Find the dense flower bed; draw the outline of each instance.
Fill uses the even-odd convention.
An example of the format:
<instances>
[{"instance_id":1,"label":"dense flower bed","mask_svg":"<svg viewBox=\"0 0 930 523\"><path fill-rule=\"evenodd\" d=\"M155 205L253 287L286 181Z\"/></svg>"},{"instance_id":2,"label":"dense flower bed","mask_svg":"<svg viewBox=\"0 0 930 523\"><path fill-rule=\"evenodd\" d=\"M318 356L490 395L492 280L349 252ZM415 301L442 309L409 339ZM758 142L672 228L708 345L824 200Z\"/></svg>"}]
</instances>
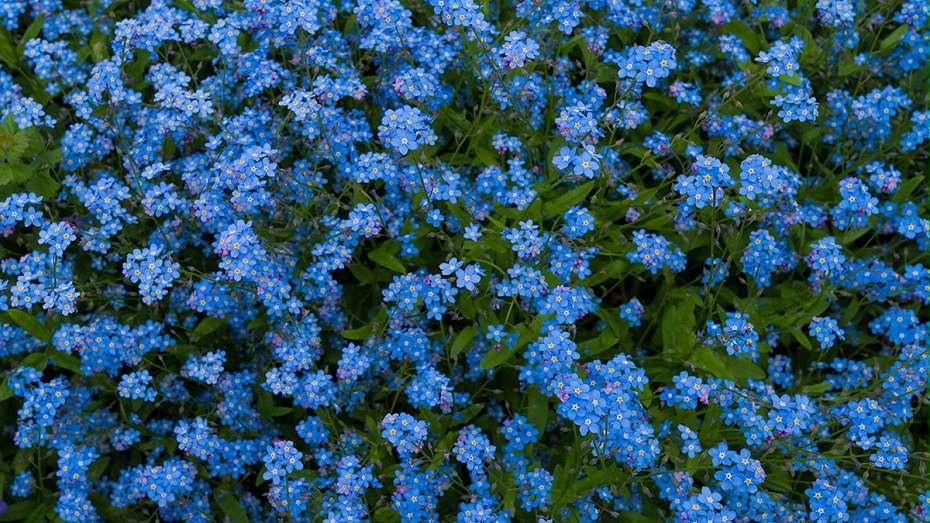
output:
<instances>
[{"instance_id":1,"label":"dense flower bed","mask_svg":"<svg viewBox=\"0 0 930 523\"><path fill-rule=\"evenodd\" d=\"M928 491L928 111L928 6L926 1L774 0L407 0L7 0L0 2L0 426L0 521L370 522L930 522Z\"/></svg>"}]
</instances>

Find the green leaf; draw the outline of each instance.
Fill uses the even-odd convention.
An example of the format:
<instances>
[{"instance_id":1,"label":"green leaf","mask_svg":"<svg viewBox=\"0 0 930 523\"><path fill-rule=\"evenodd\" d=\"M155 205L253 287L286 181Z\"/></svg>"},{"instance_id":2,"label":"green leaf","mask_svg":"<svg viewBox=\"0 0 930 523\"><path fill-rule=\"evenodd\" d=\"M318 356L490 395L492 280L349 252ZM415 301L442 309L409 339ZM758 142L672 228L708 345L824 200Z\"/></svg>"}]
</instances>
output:
<instances>
[{"instance_id":1,"label":"green leaf","mask_svg":"<svg viewBox=\"0 0 930 523\"><path fill-rule=\"evenodd\" d=\"M793 329L790 331L792 335L802 346L808 350L814 350L811 342L807 335L797 329Z\"/></svg>"},{"instance_id":2,"label":"green leaf","mask_svg":"<svg viewBox=\"0 0 930 523\"><path fill-rule=\"evenodd\" d=\"M452 357L458 356L460 354L470 347L473 339L478 331L474 326L468 326L458 333L450 348L450 353Z\"/></svg>"},{"instance_id":3,"label":"green leaf","mask_svg":"<svg viewBox=\"0 0 930 523\"><path fill-rule=\"evenodd\" d=\"M663 347L682 357L686 357L694 346L696 342L694 309L695 305L693 298L689 296L677 306L671 306L667 308L661 319L661 330Z\"/></svg>"},{"instance_id":4,"label":"green leaf","mask_svg":"<svg viewBox=\"0 0 930 523\"><path fill-rule=\"evenodd\" d=\"M259 390L256 394L256 407L262 419L266 419L285 415L291 412L293 408L287 407L275 406L273 396L268 392L264 390Z\"/></svg>"},{"instance_id":5,"label":"green leaf","mask_svg":"<svg viewBox=\"0 0 930 523\"><path fill-rule=\"evenodd\" d=\"M399 273L405 273L406 270L402 262L394 255L386 251L380 250L368 252L367 256L370 260L379 265L392 271Z\"/></svg>"},{"instance_id":6,"label":"green leaf","mask_svg":"<svg viewBox=\"0 0 930 523\"><path fill-rule=\"evenodd\" d=\"M767 488L773 491L787 493L791 492L790 478L787 472L778 469L766 470L766 478L763 485Z\"/></svg>"},{"instance_id":7,"label":"green leaf","mask_svg":"<svg viewBox=\"0 0 930 523\"><path fill-rule=\"evenodd\" d=\"M144 72L150 61L151 53L145 50L139 49L134 50L134 59L123 66L123 69L128 76L133 79L138 81L143 79ZM189 56L188 60L192 63L196 60Z\"/></svg>"},{"instance_id":8,"label":"green leaf","mask_svg":"<svg viewBox=\"0 0 930 523\"><path fill-rule=\"evenodd\" d=\"M879 48L881 52L889 51L897 45L900 40L904 37L908 30L908 25L902 24L886 37L882 41Z\"/></svg>"},{"instance_id":9,"label":"green leaf","mask_svg":"<svg viewBox=\"0 0 930 523\"><path fill-rule=\"evenodd\" d=\"M755 364L740 357L724 356L722 359L729 372L730 370L737 380L747 380L745 379L761 380L765 379L767 375L765 371Z\"/></svg>"},{"instance_id":10,"label":"green leaf","mask_svg":"<svg viewBox=\"0 0 930 523\"><path fill-rule=\"evenodd\" d=\"M502 498L502 503L506 512L511 513L511 514L515 512L515 507L516 497L518 489L514 487L505 489Z\"/></svg>"},{"instance_id":11,"label":"green leaf","mask_svg":"<svg viewBox=\"0 0 930 523\"><path fill-rule=\"evenodd\" d=\"M732 372L727 367L722 360L707 347L700 347L693 351L688 360L688 362L705 371L710 373L715 377L723 379L735 380L736 378Z\"/></svg>"},{"instance_id":12,"label":"green leaf","mask_svg":"<svg viewBox=\"0 0 930 523\"><path fill-rule=\"evenodd\" d=\"M803 134L801 139L802 143L806 144L810 144L815 140L820 137L822 132L822 128L818 126L813 126Z\"/></svg>"},{"instance_id":13,"label":"green leaf","mask_svg":"<svg viewBox=\"0 0 930 523\"><path fill-rule=\"evenodd\" d=\"M53 197L57 194L60 187L60 183L51 177L47 169L30 176L25 185L25 189L38 195L47 198Z\"/></svg>"},{"instance_id":14,"label":"green leaf","mask_svg":"<svg viewBox=\"0 0 930 523\"><path fill-rule=\"evenodd\" d=\"M48 354L52 362L59 367L77 374L83 374L82 369L82 365L80 361L77 357L61 351L55 350L50 350Z\"/></svg>"},{"instance_id":15,"label":"green leaf","mask_svg":"<svg viewBox=\"0 0 930 523\"><path fill-rule=\"evenodd\" d=\"M90 44L91 56L94 62L100 62L109 56L107 41L109 37L96 29L91 35Z\"/></svg>"},{"instance_id":16,"label":"green leaf","mask_svg":"<svg viewBox=\"0 0 930 523\"><path fill-rule=\"evenodd\" d=\"M489 349L479 364L480 369L485 370L494 368L506 362L510 358L514 351L506 346L501 345L499 350Z\"/></svg>"},{"instance_id":17,"label":"green leaf","mask_svg":"<svg viewBox=\"0 0 930 523\"><path fill-rule=\"evenodd\" d=\"M802 86L802 79L799 74L795 74L790 76L788 75L781 75L779 78L780 81L796 86Z\"/></svg>"},{"instance_id":18,"label":"green leaf","mask_svg":"<svg viewBox=\"0 0 930 523\"><path fill-rule=\"evenodd\" d=\"M592 357L602 352L612 348L616 345L618 338L609 330L605 330L596 338L588 342L588 350L587 355Z\"/></svg>"},{"instance_id":19,"label":"green leaf","mask_svg":"<svg viewBox=\"0 0 930 523\"><path fill-rule=\"evenodd\" d=\"M4 163L0 165L0 185L19 184L30 180L34 173L34 168L29 165L21 163Z\"/></svg>"},{"instance_id":20,"label":"green leaf","mask_svg":"<svg viewBox=\"0 0 930 523\"><path fill-rule=\"evenodd\" d=\"M48 363L48 358L46 354L42 352L38 352L28 355L20 364L20 366L29 366L41 371L47 367Z\"/></svg>"},{"instance_id":21,"label":"green leaf","mask_svg":"<svg viewBox=\"0 0 930 523\"><path fill-rule=\"evenodd\" d=\"M593 270L591 275L584 279L585 285L591 287L610 279L618 279L623 277L629 265L628 259L617 259L608 263L599 269Z\"/></svg>"},{"instance_id":22,"label":"green leaf","mask_svg":"<svg viewBox=\"0 0 930 523\"><path fill-rule=\"evenodd\" d=\"M856 72L860 69L860 66L853 61L846 61L848 62L841 63L838 68L838 72L839 76L844 77L848 76Z\"/></svg>"},{"instance_id":23,"label":"green leaf","mask_svg":"<svg viewBox=\"0 0 930 523\"><path fill-rule=\"evenodd\" d=\"M529 396L529 404L526 413L526 418L530 424L542 433L545 429L548 423L549 408L548 407L548 398L535 389L530 389L525 394Z\"/></svg>"},{"instance_id":24,"label":"green leaf","mask_svg":"<svg viewBox=\"0 0 930 523\"><path fill-rule=\"evenodd\" d=\"M0 402L4 401L14 396L12 389L8 385L8 379L4 379L2 383L0 383Z\"/></svg>"},{"instance_id":25,"label":"green leaf","mask_svg":"<svg viewBox=\"0 0 930 523\"><path fill-rule=\"evenodd\" d=\"M902 182L901 186L891 198L895 203L903 203L909 200L914 191L922 182L926 181L926 178L922 176L915 176Z\"/></svg>"},{"instance_id":26,"label":"green leaf","mask_svg":"<svg viewBox=\"0 0 930 523\"><path fill-rule=\"evenodd\" d=\"M36 510L37 504L35 500L31 500L10 504L4 514L0 516L0 521L4 522L9 521L24 521L30 514Z\"/></svg>"},{"instance_id":27,"label":"green leaf","mask_svg":"<svg viewBox=\"0 0 930 523\"><path fill-rule=\"evenodd\" d=\"M353 329L342 331L341 336L346 339L351 340L363 340L367 338L371 335L372 331L372 327L369 325L366 325Z\"/></svg>"},{"instance_id":28,"label":"green leaf","mask_svg":"<svg viewBox=\"0 0 930 523\"><path fill-rule=\"evenodd\" d=\"M220 327L227 323L226 319L209 316L200 321L193 331L194 336L197 340L210 334Z\"/></svg>"},{"instance_id":29,"label":"green leaf","mask_svg":"<svg viewBox=\"0 0 930 523\"><path fill-rule=\"evenodd\" d=\"M583 201L595 186L595 181L592 180L567 192L556 198L547 202L543 206L544 214L548 217L553 217L563 213L573 206Z\"/></svg>"},{"instance_id":30,"label":"green leaf","mask_svg":"<svg viewBox=\"0 0 930 523\"><path fill-rule=\"evenodd\" d=\"M834 382L832 380L830 381L824 382L809 386L806 386L802 389L804 393L811 396L815 396L823 393L829 390L834 386Z\"/></svg>"},{"instance_id":31,"label":"green leaf","mask_svg":"<svg viewBox=\"0 0 930 523\"><path fill-rule=\"evenodd\" d=\"M234 523L249 523L249 519L247 514L235 496L231 494L223 494L218 491L216 491L215 499L226 517L230 519Z\"/></svg>"},{"instance_id":32,"label":"green leaf","mask_svg":"<svg viewBox=\"0 0 930 523\"><path fill-rule=\"evenodd\" d=\"M0 164L0 186L8 185L14 182L16 174L14 170L10 164Z\"/></svg>"},{"instance_id":33,"label":"green leaf","mask_svg":"<svg viewBox=\"0 0 930 523\"><path fill-rule=\"evenodd\" d=\"M0 60L8 64L13 66L17 65L19 58L9 33L6 29L0 27Z\"/></svg>"},{"instance_id":34,"label":"green leaf","mask_svg":"<svg viewBox=\"0 0 930 523\"><path fill-rule=\"evenodd\" d=\"M474 320L476 316L476 310L472 298L470 294L466 294L458 299L458 303L459 309L464 317L469 320Z\"/></svg>"},{"instance_id":35,"label":"green leaf","mask_svg":"<svg viewBox=\"0 0 930 523\"><path fill-rule=\"evenodd\" d=\"M0 158L5 158L8 163L18 164L28 149L30 144L30 138L28 133L20 132L17 130L12 133L4 132L0 132L0 151L2 151Z\"/></svg>"},{"instance_id":36,"label":"green leaf","mask_svg":"<svg viewBox=\"0 0 930 523\"><path fill-rule=\"evenodd\" d=\"M52 340L53 333L47 329L30 313L17 309L9 309L7 313L11 320L24 330L29 333L42 342L48 343Z\"/></svg>"},{"instance_id":37,"label":"green leaf","mask_svg":"<svg viewBox=\"0 0 930 523\"><path fill-rule=\"evenodd\" d=\"M360 263L353 263L348 266L350 271L356 278L360 283L371 283L376 281L374 275L370 269Z\"/></svg>"},{"instance_id":38,"label":"green leaf","mask_svg":"<svg viewBox=\"0 0 930 523\"><path fill-rule=\"evenodd\" d=\"M110 456L103 456L93 461L87 470L86 476L90 481L94 481L102 477L108 466L110 461Z\"/></svg>"},{"instance_id":39,"label":"green leaf","mask_svg":"<svg viewBox=\"0 0 930 523\"><path fill-rule=\"evenodd\" d=\"M49 509L44 506L39 506L35 509L23 523L44 523L50 511L52 516L56 514Z\"/></svg>"},{"instance_id":40,"label":"green leaf","mask_svg":"<svg viewBox=\"0 0 930 523\"><path fill-rule=\"evenodd\" d=\"M636 512L628 511L624 511L619 514L618 522L627 523L653 523L657 520L640 514Z\"/></svg>"},{"instance_id":41,"label":"green leaf","mask_svg":"<svg viewBox=\"0 0 930 523\"><path fill-rule=\"evenodd\" d=\"M27 28L24 33L19 45L17 47L17 51L20 55L24 52L26 43L40 34L44 20L44 14L40 13L32 23Z\"/></svg>"},{"instance_id":42,"label":"green leaf","mask_svg":"<svg viewBox=\"0 0 930 523\"><path fill-rule=\"evenodd\" d=\"M491 151L479 146L475 146L472 151L475 156L475 160L472 165L487 167L498 163L496 157Z\"/></svg>"},{"instance_id":43,"label":"green leaf","mask_svg":"<svg viewBox=\"0 0 930 523\"><path fill-rule=\"evenodd\" d=\"M292 412L293 408L289 407L279 406L272 406L264 409L262 413L260 413L263 418L270 418L283 416L288 414Z\"/></svg>"},{"instance_id":44,"label":"green leaf","mask_svg":"<svg viewBox=\"0 0 930 523\"><path fill-rule=\"evenodd\" d=\"M646 92L648 93L643 93L642 98L652 100L662 104L668 110L673 111L677 109L678 103L669 97L661 94L650 92Z\"/></svg>"},{"instance_id":45,"label":"green leaf","mask_svg":"<svg viewBox=\"0 0 930 523\"><path fill-rule=\"evenodd\" d=\"M371 519L372 523L398 523L401 521L401 517L399 513L391 507L386 506L382 506L372 512Z\"/></svg>"}]
</instances>

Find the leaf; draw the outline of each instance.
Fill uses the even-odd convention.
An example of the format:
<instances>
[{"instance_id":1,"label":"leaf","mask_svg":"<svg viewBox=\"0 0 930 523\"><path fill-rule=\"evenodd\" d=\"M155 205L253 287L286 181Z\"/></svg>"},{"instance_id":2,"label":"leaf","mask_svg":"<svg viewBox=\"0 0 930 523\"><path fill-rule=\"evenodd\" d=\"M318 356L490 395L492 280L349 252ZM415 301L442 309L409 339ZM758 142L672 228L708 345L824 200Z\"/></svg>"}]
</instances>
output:
<instances>
[{"instance_id":1,"label":"leaf","mask_svg":"<svg viewBox=\"0 0 930 523\"><path fill-rule=\"evenodd\" d=\"M707 347L700 347L693 351L688 360L688 362L705 371L710 373L715 377L723 379L735 380L736 378L732 372L727 367L722 360Z\"/></svg>"},{"instance_id":2,"label":"leaf","mask_svg":"<svg viewBox=\"0 0 930 523\"><path fill-rule=\"evenodd\" d=\"M822 128L818 126L813 126L803 134L801 139L802 143L806 144L810 144L815 140L820 137L822 132Z\"/></svg>"},{"instance_id":3,"label":"leaf","mask_svg":"<svg viewBox=\"0 0 930 523\"><path fill-rule=\"evenodd\" d=\"M629 265L628 259L617 259L608 263L599 269L595 270L584 280L585 284L590 287L604 282L609 279L618 279L623 277Z\"/></svg>"},{"instance_id":4,"label":"leaf","mask_svg":"<svg viewBox=\"0 0 930 523\"><path fill-rule=\"evenodd\" d=\"M52 340L53 333L47 329L30 313L17 309L10 308L7 312L12 321L24 330L39 340L48 343Z\"/></svg>"},{"instance_id":5,"label":"leaf","mask_svg":"<svg viewBox=\"0 0 930 523\"><path fill-rule=\"evenodd\" d=\"M879 49L882 52L888 51L895 47L902 38L904 37L908 30L908 26L906 24L902 24L881 41Z\"/></svg>"},{"instance_id":6,"label":"leaf","mask_svg":"<svg viewBox=\"0 0 930 523\"><path fill-rule=\"evenodd\" d=\"M811 396L815 396L823 393L829 390L834 386L834 382L832 381L822 382L815 385L807 386L802 389L804 393Z\"/></svg>"},{"instance_id":7,"label":"leaf","mask_svg":"<svg viewBox=\"0 0 930 523\"><path fill-rule=\"evenodd\" d=\"M857 72L861 67L853 61L846 61L848 62L841 63L838 69L838 75L841 77L845 77Z\"/></svg>"},{"instance_id":8,"label":"leaf","mask_svg":"<svg viewBox=\"0 0 930 523\"><path fill-rule=\"evenodd\" d=\"M922 176L915 176L904 181L896 192L891 198L895 203L903 203L909 200L914 191L926 178Z\"/></svg>"},{"instance_id":9,"label":"leaf","mask_svg":"<svg viewBox=\"0 0 930 523\"><path fill-rule=\"evenodd\" d=\"M478 331L474 326L468 326L458 333L450 348L450 353L452 357L458 356L460 354L470 347L473 339Z\"/></svg>"},{"instance_id":10,"label":"leaf","mask_svg":"<svg viewBox=\"0 0 930 523\"><path fill-rule=\"evenodd\" d=\"M20 364L20 366L29 366L41 371L47 367L48 363L48 358L46 354L42 352L38 352L28 355Z\"/></svg>"},{"instance_id":11,"label":"leaf","mask_svg":"<svg viewBox=\"0 0 930 523\"><path fill-rule=\"evenodd\" d=\"M94 460L87 470L86 476L91 481L95 481L101 477L102 477L108 466L110 461L110 456L104 456Z\"/></svg>"},{"instance_id":12,"label":"leaf","mask_svg":"<svg viewBox=\"0 0 930 523\"><path fill-rule=\"evenodd\" d=\"M366 416L365 419L366 428L368 429L368 435L373 438L375 443L382 441L381 432L379 429L378 422L374 420L371 416Z\"/></svg>"},{"instance_id":13,"label":"leaf","mask_svg":"<svg viewBox=\"0 0 930 523\"><path fill-rule=\"evenodd\" d=\"M553 217L562 214L570 208L584 200L594 187L596 182L592 180L581 185L544 204L542 209L546 217Z\"/></svg>"},{"instance_id":14,"label":"leaf","mask_svg":"<svg viewBox=\"0 0 930 523\"><path fill-rule=\"evenodd\" d=\"M610 330L605 330L596 338L588 342L588 350L587 355L592 357L602 352L612 348L616 345L618 339Z\"/></svg>"},{"instance_id":15,"label":"leaf","mask_svg":"<svg viewBox=\"0 0 930 523\"><path fill-rule=\"evenodd\" d=\"M51 512L53 516L55 513L45 507L45 506L41 505L35 509L23 523L44 523L46 519L47 513Z\"/></svg>"},{"instance_id":16,"label":"leaf","mask_svg":"<svg viewBox=\"0 0 930 523\"><path fill-rule=\"evenodd\" d=\"M197 340L210 334L220 327L226 324L228 322L223 318L217 318L212 316L208 316L199 322L193 331L194 336Z\"/></svg>"},{"instance_id":17,"label":"leaf","mask_svg":"<svg viewBox=\"0 0 930 523\"><path fill-rule=\"evenodd\" d=\"M491 369L500 365L507 361L513 353L514 349L510 349L503 345L501 345L499 350L491 349L484 356L479 364L479 368L483 370Z\"/></svg>"},{"instance_id":18,"label":"leaf","mask_svg":"<svg viewBox=\"0 0 930 523\"><path fill-rule=\"evenodd\" d=\"M766 478L763 485L767 488L773 491L787 493L791 492L790 479L788 473L782 470L775 469L773 470L766 471Z\"/></svg>"},{"instance_id":19,"label":"leaf","mask_svg":"<svg viewBox=\"0 0 930 523\"><path fill-rule=\"evenodd\" d=\"M15 66L18 62L18 55L8 31L2 27L0 27L0 60L10 65Z\"/></svg>"},{"instance_id":20,"label":"leaf","mask_svg":"<svg viewBox=\"0 0 930 523\"><path fill-rule=\"evenodd\" d=\"M466 294L458 299L458 303L459 309L464 317L470 320L474 320L476 314L476 310L472 298L470 294Z\"/></svg>"},{"instance_id":21,"label":"leaf","mask_svg":"<svg viewBox=\"0 0 930 523\"><path fill-rule=\"evenodd\" d=\"M33 167L29 165L21 163L5 163L0 165L0 185L19 184L30 180L34 173Z\"/></svg>"},{"instance_id":22,"label":"leaf","mask_svg":"<svg viewBox=\"0 0 930 523\"><path fill-rule=\"evenodd\" d=\"M262 419L266 419L274 417L278 417L292 412L292 408L288 407L274 406L274 399L270 392L263 390L259 390L256 394L256 407Z\"/></svg>"},{"instance_id":23,"label":"leaf","mask_svg":"<svg viewBox=\"0 0 930 523\"><path fill-rule=\"evenodd\" d=\"M18 163L29 148L30 142L29 133L17 132L12 133L0 132L0 149L4 152L0 156L6 159L10 163Z\"/></svg>"},{"instance_id":24,"label":"leaf","mask_svg":"<svg viewBox=\"0 0 930 523\"><path fill-rule=\"evenodd\" d=\"M790 331L792 335L802 346L808 350L814 350L811 342L807 335L797 329L793 329Z\"/></svg>"},{"instance_id":25,"label":"leaf","mask_svg":"<svg viewBox=\"0 0 930 523\"><path fill-rule=\"evenodd\" d=\"M40 13L35 19L27 28L24 33L19 45L17 47L17 52L20 56L24 52L26 43L39 35L45 18L43 13Z\"/></svg>"},{"instance_id":26,"label":"leaf","mask_svg":"<svg viewBox=\"0 0 930 523\"><path fill-rule=\"evenodd\" d=\"M663 315L661 321L661 328L663 347L673 352L685 358L696 343L694 310L695 306L694 299L689 296L677 306L670 306Z\"/></svg>"},{"instance_id":27,"label":"leaf","mask_svg":"<svg viewBox=\"0 0 930 523\"><path fill-rule=\"evenodd\" d=\"M150 61L151 53L145 50L139 49L134 50L134 59L124 65L123 69L129 77L135 80L142 80L146 68ZM195 60L192 56L189 56L188 59L192 64Z\"/></svg>"},{"instance_id":28,"label":"leaf","mask_svg":"<svg viewBox=\"0 0 930 523\"><path fill-rule=\"evenodd\" d=\"M55 365L61 368L77 374L83 374L82 369L82 364L78 358L70 354L56 350L50 350L48 353L51 360Z\"/></svg>"},{"instance_id":29,"label":"leaf","mask_svg":"<svg viewBox=\"0 0 930 523\"><path fill-rule=\"evenodd\" d=\"M526 416L529 423L541 433L544 432L548 422L549 409L548 398L544 395L534 389L529 389L526 393L529 397L529 404L526 412Z\"/></svg>"},{"instance_id":30,"label":"leaf","mask_svg":"<svg viewBox=\"0 0 930 523\"><path fill-rule=\"evenodd\" d=\"M801 86L803 82L801 77L799 74L789 75L785 75L781 75L779 78L780 81L796 86Z\"/></svg>"},{"instance_id":31,"label":"leaf","mask_svg":"<svg viewBox=\"0 0 930 523\"><path fill-rule=\"evenodd\" d=\"M515 511L515 507L516 497L518 489L516 488L505 488L502 498L502 503L506 512L513 514Z\"/></svg>"},{"instance_id":32,"label":"leaf","mask_svg":"<svg viewBox=\"0 0 930 523\"><path fill-rule=\"evenodd\" d=\"M351 340L363 340L369 337L372 332L372 327L369 325L365 325L360 327L353 329L342 331L341 336L346 339Z\"/></svg>"},{"instance_id":33,"label":"leaf","mask_svg":"<svg viewBox=\"0 0 930 523\"><path fill-rule=\"evenodd\" d=\"M283 416L288 414L292 412L293 408L289 407L279 406L271 406L273 407L268 407L261 413L260 413L263 418L270 418Z\"/></svg>"},{"instance_id":34,"label":"leaf","mask_svg":"<svg viewBox=\"0 0 930 523\"><path fill-rule=\"evenodd\" d=\"M661 94L649 92L647 93L643 93L642 98L652 100L662 104L667 110L674 111L678 107L678 103L669 97Z\"/></svg>"},{"instance_id":35,"label":"leaf","mask_svg":"<svg viewBox=\"0 0 930 523\"><path fill-rule=\"evenodd\" d=\"M2 383L0 383L0 402L4 401L14 396L12 389L8 385L8 379L4 379Z\"/></svg>"},{"instance_id":36,"label":"leaf","mask_svg":"<svg viewBox=\"0 0 930 523\"><path fill-rule=\"evenodd\" d=\"M861 302L858 297L852 299L849 305L845 308L840 324L844 325L852 322L856 315L859 311L861 306Z\"/></svg>"},{"instance_id":37,"label":"leaf","mask_svg":"<svg viewBox=\"0 0 930 523\"><path fill-rule=\"evenodd\" d=\"M487 167L498 163L494 154L490 151L480 146L475 146L472 151L475 156L475 160L472 165Z\"/></svg>"},{"instance_id":38,"label":"leaf","mask_svg":"<svg viewBox=\"0 0 930 523\"><path fill-rule=\"evenodd\" d=\"M29 177L25 185L25 189L45 198L52 198L57 194L60 187L60 183L51 177L47 169Z\"/></svg>"},{"instance_id":39,"label":"leaf","mask_svg":"<svg viewBox=\"0 0 930 523\"><path fill-rule=\"evenodd\" d=\"M350 271L356 278L360 283L371 283L376 281L373 272L365 266L360 263L353 263L348 266Z\"/></svg>"},{"instance_id":40,"label":"leaf","mask_svg":"<svg viewBox=\"0 0 930 523\"><path fill-rule=\"evenodd\" d=\"M402 262L394 255L386 251L380 250L368 252L367 256L370 260L383 267L398 273L405 273L406 270Z\"/></svg>"},{"instance_id":41,"label":"leaf","mask_svg":"<svg viewBox=\"0 0 930 523\"><path fill-rule=\"evenodd\" d=\"M215 498L218 504L223 510L224 515L235 523L249 523L249 519L247 514L235 496L231 494L222 494L217 491Z\"/></svg>"},{"instance_id":42,"label":"leaf","mask_svg":"<svg viewBox=\"0 0 930 523\"><path fill-rule=\"evenodd\" d=\"M399 513L391 507L383 506L373 511L371 519L372 523L398 523L401 521L401 517Z\"/></svg>"},{"instance_id":43,"label":"leaf","mask_svg":"<svg viewBox=\"0 0 930 523\"><path fill-rule=\"evenodd\" d=\"M625 523L654 523L656 520L652 518L642 515L636 512L624 511L620 513L618 521Z\"/></svg>"},{"instance_id":44,"label":"leaf","mask_svg":"<svg viewBox=\"0 0 930 523\"><path fill-rule=\"evenodd\" d=\"M765 379L767 375L765 371L755 364L740 357L726 356L722 358L726 367L734 375L737 380L747 380L745 379L761 380Z\"/></svg>"},{"instance_id":45,"label":"leaf","mask_svg":"<svg viewBox=\"0 0 930 523\"><path fill-rule=\"evenodd\" d=\"M100 62L109 56L107 41L108 37L98 30L96 30L91 34L90 43L91 56L94 62Z\"/></svg>"},{"instance_id":46,"label":"leaf","mask_svg":"<svg viewBox=\"0 0 930 523\"><path fill-rule=\"evenodd\" d=\"M31 500L10 504L7 508L6 512L0 515L0 521L4 522L9 521L24 521L30 514L36 510L36 501Z\"/></svg>"}]
</instances>

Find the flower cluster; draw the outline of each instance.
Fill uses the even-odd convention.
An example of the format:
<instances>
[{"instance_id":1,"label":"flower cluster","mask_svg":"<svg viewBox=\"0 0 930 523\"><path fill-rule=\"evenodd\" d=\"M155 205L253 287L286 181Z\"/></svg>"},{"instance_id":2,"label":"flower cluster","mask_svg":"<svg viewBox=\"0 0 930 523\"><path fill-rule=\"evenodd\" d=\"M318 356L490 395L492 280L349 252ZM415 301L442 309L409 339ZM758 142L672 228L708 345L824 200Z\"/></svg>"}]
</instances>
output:
<instances>
[{"instance_id":1,"label":"flower cluster","mask_svg":"<svg viewBox=\"0 0 930 523\"><path fill-rule=\"evenodd\" d=\"M930 521L926 411L930 370L930 211L928 201L930 17L926 1L538 0L234 0L19 0L0 2L0 427L11 443L0 448L0 521L324 522L589 523L604 521L772 523L914 523Z\"/></svg>"},{"instance_id":2,"label":"flower cluster","mask_svg":"<svg viewBox=\"0 0 930 523\"><path fill-rule=\"evenodd\" d=\"M403 106L396 110L386 110L379 129L379 136L383 143L401 154L405 154L409 151L418 149L422 146L433 144L437 138L429 126L429 119L417 107Z\"/></svg>"}]
</instances>

